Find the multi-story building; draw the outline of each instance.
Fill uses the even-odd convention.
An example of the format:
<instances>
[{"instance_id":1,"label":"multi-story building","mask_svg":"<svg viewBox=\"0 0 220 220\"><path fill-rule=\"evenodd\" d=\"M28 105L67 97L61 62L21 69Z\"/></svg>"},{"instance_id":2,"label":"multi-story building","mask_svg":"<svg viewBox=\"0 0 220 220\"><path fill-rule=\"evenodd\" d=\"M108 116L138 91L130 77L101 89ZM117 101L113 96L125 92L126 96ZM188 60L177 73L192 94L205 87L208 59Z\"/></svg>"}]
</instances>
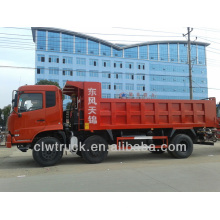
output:
<instances>
[{"instance_id":1,"label":"multi-story building","mask_svg":"<svg viewBox=\"0 0 220 220\"><path fill-rule=\"evenodd\" d=\"M104 40L79 33L56 28L32 27L33 40L36 45L36 68L35 81L37 82L43 79L47 79L58 83L62 88L67 80L78 81L97 81L102 83L102 98L140 98L173 99L189 99L189 73L187 49L187 41L157 41L131 45L122 45L114 44ZM210 44L199 42L192 42L191 47L193 99L202 99L208 97L207 82L206 51L206 47ZM68 97L65 97L64 106L69 102Z\"/></svg>"}]
</instances>

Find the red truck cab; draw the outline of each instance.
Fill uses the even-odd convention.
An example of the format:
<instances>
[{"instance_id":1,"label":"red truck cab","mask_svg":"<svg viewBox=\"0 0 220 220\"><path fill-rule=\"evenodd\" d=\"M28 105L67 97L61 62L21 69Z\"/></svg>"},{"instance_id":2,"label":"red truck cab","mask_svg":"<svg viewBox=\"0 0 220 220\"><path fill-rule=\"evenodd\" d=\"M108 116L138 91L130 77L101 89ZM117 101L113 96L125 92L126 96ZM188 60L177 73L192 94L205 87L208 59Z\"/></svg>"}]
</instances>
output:
<instances>
[{"instance_id":1,"label":"red truck cab","mask_svg":"<svg viewBox=\"0 0 220 220\"><path fill-rule=\"evenodd\" d=\"M34 138L39 134L47 131L58 130L63 130L63 113L62 96L62 92L59 88L55 86L39 85L32 85L28 86L21 86L18 90L13 92L12 111L8 119L8 132L6 144L7 147L10 148L12 143L16 145L22 144L23 145L32 143Z\"/></svg>"}]
</instances>

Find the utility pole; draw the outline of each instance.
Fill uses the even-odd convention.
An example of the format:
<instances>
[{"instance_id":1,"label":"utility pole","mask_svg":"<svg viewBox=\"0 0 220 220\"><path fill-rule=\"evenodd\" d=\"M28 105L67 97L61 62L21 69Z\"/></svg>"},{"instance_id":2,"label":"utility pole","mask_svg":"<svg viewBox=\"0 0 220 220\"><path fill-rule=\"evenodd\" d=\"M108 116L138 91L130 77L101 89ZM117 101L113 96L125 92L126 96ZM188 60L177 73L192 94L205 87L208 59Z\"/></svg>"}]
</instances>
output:
<instances>
[{"instance_id":1,"label":"utility pole","mask_svg":"<svg viewBox=\"0 0 220 220\"><path fill-rule=\"evenodd\" d=\"M192 73L191 58L191 47L190 34L193 30L193 29L192 27L190 31L190 27L187 27L187 34L184 35L183 33L183 37L184 36L188 35L188 48L187 46L188 50L188 56L189 72L189 82L190 96L191 101L193 98L192 82Z\"/></svg>"}]
</instances>

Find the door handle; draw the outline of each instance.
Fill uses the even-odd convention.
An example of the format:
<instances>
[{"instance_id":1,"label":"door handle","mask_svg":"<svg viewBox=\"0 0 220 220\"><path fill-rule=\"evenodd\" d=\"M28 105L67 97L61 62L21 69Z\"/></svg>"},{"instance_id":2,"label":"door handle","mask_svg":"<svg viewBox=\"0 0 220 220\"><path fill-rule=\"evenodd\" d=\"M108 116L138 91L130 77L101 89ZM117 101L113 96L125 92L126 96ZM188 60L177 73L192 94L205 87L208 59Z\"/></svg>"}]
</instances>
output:
<instances>
[{"instance_id":1,"label":"door handle","mask_svg":"<svg viewBox=\"0 0 220 220\"><path fill-rule=\"evenodd\" d=\"M37 120L37 122L44 122L46 120L42 119L38 119L40 120Z\"/></svg>"}]
</instances>

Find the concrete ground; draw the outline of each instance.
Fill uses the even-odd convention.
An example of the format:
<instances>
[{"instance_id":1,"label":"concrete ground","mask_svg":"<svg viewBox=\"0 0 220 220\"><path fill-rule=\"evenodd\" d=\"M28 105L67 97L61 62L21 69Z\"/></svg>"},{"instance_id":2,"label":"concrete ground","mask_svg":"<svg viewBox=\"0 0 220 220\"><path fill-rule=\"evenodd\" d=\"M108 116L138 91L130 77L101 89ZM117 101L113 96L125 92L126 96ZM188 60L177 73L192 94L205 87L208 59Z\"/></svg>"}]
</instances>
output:
<instances>
[{"instance_id":1,"label":"concrete ground","mask_svg":"<svg viewBox=\"0 0 220 220\"><path fill-rule=\"evenodd\" d=\"M102 164L86 164L81 157L72 154L64 155L60 163L52 167L39 167L33 159L31 149L26 153L22 153L15 147L10 149L0 146L0 192L9 191L16 192L25 191L34 192L45 191L49 192L53 191L69 191L74 192L78 191L85 192L91 191L112 192L136 192L140 191L145 192L205 192L203 191L213 192L220 191L220 141L213 146L194 145L194 152L188 159L177 159L171 158L167 152L161 155L156 155L149 152L109 152L108 158Z\"/></svg>"}]
</instances>

